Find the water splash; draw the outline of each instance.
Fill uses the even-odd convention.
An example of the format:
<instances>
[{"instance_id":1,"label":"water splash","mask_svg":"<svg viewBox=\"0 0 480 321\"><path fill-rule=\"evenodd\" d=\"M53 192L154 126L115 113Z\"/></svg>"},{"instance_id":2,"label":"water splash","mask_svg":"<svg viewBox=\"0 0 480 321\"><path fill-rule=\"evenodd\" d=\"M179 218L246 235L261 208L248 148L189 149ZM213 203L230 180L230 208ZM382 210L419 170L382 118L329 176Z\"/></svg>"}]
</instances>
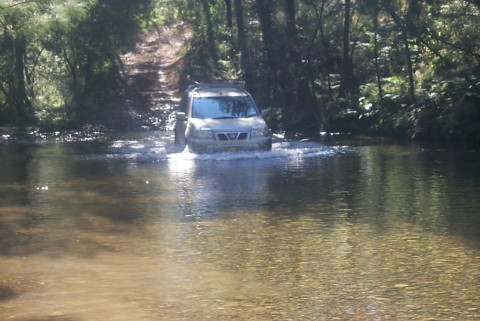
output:
<instances>
[{"instance_id":1,"label":"water splash","mask_svg":"<svg viewBox=\"0 0 480 321\"><path fill-rule=\"evenodd\" d=\"M228 152L206 153L199 154L188 151L188 149L181 151L174 146L166 146L154 144L149 145L140 143L136 141L116 143L109 149L114 153L108 155L116 158L134 160L141 162L172 160L217 161L227 161L253 159L278 159L301 158L312 158L332 155L346 150L346 147L330 147L311 142L289 142L275 143L270 151L244 151Z\"/></svg>"},{"instance_id":2,"label":"water splash","mask_svg":"<svg viewBox=\"0 0 480 321\"><path fill-rule=\"evenodd\" d=\"M172 135L168 132L155 133L148 133L138 137L121 137L113 140L102 149L91 154L81 156L89 159L100 160L104 159L113 160L122 160L130 162L147 163L169 161L177 162L184 161L224 161L247 160L303 159L329 156L347 151L349 148L342 146L326 146L314 141L303 140L301 141L288 141L277 138L272 147L272 151L245 151L206 153L199 154L190 152L188 148L184 150L180 149L174 145Z\"/></svg>"}]
</instances>

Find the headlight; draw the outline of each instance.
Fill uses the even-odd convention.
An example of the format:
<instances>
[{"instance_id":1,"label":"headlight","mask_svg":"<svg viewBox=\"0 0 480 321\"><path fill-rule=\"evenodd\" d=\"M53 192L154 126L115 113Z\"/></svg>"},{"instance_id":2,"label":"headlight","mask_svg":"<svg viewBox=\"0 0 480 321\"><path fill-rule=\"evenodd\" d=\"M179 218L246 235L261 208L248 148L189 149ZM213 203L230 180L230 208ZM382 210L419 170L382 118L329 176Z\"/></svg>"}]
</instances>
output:
<instances>
[{"instance_id":1,"label":"headlight","mask_svg":"<svg viewBox=\"0 0 480 321\"><path fill-rule=\"evenodd\" d=\"M254 127L251 132L251 137L260 136L265 136L269 135L269 129L267 127L263 126L259 127Z\"/></svg>"},{"instance_id":2,"label":"headlight","mask_svg":"<svg viewBox=\"0 0 480 321\"><path fill-rule=\"evenodd\" d=\"M213 134L211 129L209 128L200 128L198 129L193 129L192 132L192 136L198 138L213 138Z\"/></svg>"}]
</instances>

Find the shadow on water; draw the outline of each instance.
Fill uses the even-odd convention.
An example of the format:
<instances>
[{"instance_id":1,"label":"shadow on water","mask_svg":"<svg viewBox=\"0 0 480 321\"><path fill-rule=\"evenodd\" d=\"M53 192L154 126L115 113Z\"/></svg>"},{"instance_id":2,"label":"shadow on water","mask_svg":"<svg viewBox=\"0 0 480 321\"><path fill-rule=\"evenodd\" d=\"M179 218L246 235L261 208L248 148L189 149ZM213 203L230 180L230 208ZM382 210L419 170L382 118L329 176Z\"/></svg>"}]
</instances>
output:
<instances>
[{"instance_id":1,"label":"shadow on water","mask_svg":"<svg viewBox=\"0 0 480 321\"><path fill-rule=\"evenodd\" d=\"M8 300L16 296L18 294L14 291L9 287L4 286L0 286L0 301Z\"/></svg>"},{"instance_id":2,"label":"shadow on water","mask_svg":"<svg viewBox=\"0 0 480 321\"><path fill-rule=\"evenodd\" d=\"M311 143L278 143L273 152L257 152L206 154L178 153L167 143L168 137L162 135L154 137L147 136L140 139L122 139L109 142L46 143L26 145L11 144L2 146L0 161L3 169L0 175L2 198L0 205L0 254L22 256L40 253L54 257L69 253L84 257L92 257L102 251L112 251L96 237L107 234L132 234L144 225L160 219L188 221L227 218L227 213L238 210L246 212L275 204L277 200L268 196L271 183L275 184L276 169L283 171L283 166L299 167L302 159L322 157L338 153L339 148L329 148ZM94 237L81 237L92 232L99 234Z\"/></svg>"},{"instance_id":3,"label":"shadow on water","mask_svg":"<svg viewBox=\"0 0 480 321\"><path fill-rule=\"evenodd\" d=\"M81 237L82 231L96 230L102 233L126 233L133 228L131 224L142 215L142 209L131 202L131 196L139 192L134 187L129 189L123 186L116 186L119 182L109 178L117 171L122 171L127 165L86 160L79 162L75 160L86 148L81 144L53 144L43 146L13 145L3 146L4 150L0 156L1 169L0 176L0 192L2 196L0 203L0 254L5 255L24 256L41 253L54 258L70 252L83 257L91 257L102 251L112 251L111 247L96 238Z\"/></svg>"},{"instance_id":4,"label":"shadow on water","mask_svg":"<svg viewBox=\"0 0 480 321\"><path fill-rule=\"evenodd\" d=\"M429 320L474 320L480 318L478 307L480 250L480 174L478 151L427 150L418 147L386 144L347 147L331 146L310 141L277 141L272 151L208 154L196 154L175 151L166 132L119 137L103 142L47 143L28 146L0 145L0 319L14 317L18 320L196 320L200 319L231 320Z\"/></svg>"},{"instance_id":5,"label":"shadow on water","mask_svg":"<svg viewBox=\"0 0 480 321\"><path fill-rule=\"evenodd\" d=\"M184 222L231 218L231 213L265 213L271 217L273 224L284 216L290 219L306 215L331 225L366 220L381 233L401 220L416 223L433 230L444 230L475 241L480 233L480 219L476 209L480 207L478 196L480 172L475 162L471 162L472 152L463 153L388 146L370 146L351 148L323 145L310 141L295 142L277 141L272 151L206 154L178 153L170 144L170 137L163 132L153 135L115 139L111 141L32 145L4 145L0 160L3 169L0 176L2 194L9 195L0 202L2 212L8 213L1 218L0 253L23 255L42 251L46 241L62 254L74 249L78 255L87 256L109 248L96 241L82 243L83 248L71 240L70 230L85 231L95 230L99 233L129 233L158 219L179 220ZM52 240L48 233L50 226L62 229L65 233L57 233L57 239Z\"/></svg>"},{"instance_id":6,"label":"shadow on water","mask_svg":"<svg viewBox=\"0 0 480 321\"><path fill-rule=\"evenodd\" d=\"M478 151L463 151L427 150L412 146L408 148L397 146L370 146L353 148L320 148L313 143L295 143L276 146L276 150L269 154L223 155L199 155L180 154L169 157L170 172L189 194L183 200L185 218L199 220L228 217L228 209L238 209L248 212L268 213L274 222L283 217L291 219L301 216L311 216L328 224L343 224L356 221L367 222L382 234L400 222L408 222L439 233L447 232L477 243L480 235L480 217L477 210L480 206L480 200L478 196L480 171L477 165Z\"/></svg>"}]
</instances>

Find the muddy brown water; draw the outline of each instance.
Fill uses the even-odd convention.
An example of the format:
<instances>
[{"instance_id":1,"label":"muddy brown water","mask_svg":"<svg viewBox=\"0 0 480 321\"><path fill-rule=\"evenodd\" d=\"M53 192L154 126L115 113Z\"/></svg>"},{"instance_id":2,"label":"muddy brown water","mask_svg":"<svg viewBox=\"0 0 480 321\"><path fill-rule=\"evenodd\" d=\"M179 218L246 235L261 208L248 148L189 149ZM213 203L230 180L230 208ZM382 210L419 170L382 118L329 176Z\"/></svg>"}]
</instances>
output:
<instances>
[{"instance_id":1,"label":"muddy brown water","mask_svg":"<svg viewBox=\"0 0 480 321\"><path fill-rule=\"evenodd\" d=\"M0 320L66 320L70 321L169 320L480 320L480 154L479 150L426 148L385 144L353 145L277 141L271 152L230 153L198 155L174 151L169 133L157 132L90 142L9 143L0 145Z\"/></svg>"}]
</instances>

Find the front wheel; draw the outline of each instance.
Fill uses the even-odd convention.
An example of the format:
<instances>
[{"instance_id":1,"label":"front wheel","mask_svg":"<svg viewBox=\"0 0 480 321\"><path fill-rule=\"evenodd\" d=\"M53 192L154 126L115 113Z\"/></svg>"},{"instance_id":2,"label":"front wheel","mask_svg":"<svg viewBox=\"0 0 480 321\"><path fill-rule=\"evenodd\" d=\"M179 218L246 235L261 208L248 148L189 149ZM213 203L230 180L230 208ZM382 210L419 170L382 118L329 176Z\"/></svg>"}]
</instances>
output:
<instances>
[{"instance_id":1,"label":"front wheel","mask_svg":"<svg viewBox=\"0 0 480 321\"><path fill-rule=\"evenodd\" d=\"M272 149L272 142L270 139L268 142L262 145L261 149L267 151L271 151Z\"/></svg>"}]
</instances>

